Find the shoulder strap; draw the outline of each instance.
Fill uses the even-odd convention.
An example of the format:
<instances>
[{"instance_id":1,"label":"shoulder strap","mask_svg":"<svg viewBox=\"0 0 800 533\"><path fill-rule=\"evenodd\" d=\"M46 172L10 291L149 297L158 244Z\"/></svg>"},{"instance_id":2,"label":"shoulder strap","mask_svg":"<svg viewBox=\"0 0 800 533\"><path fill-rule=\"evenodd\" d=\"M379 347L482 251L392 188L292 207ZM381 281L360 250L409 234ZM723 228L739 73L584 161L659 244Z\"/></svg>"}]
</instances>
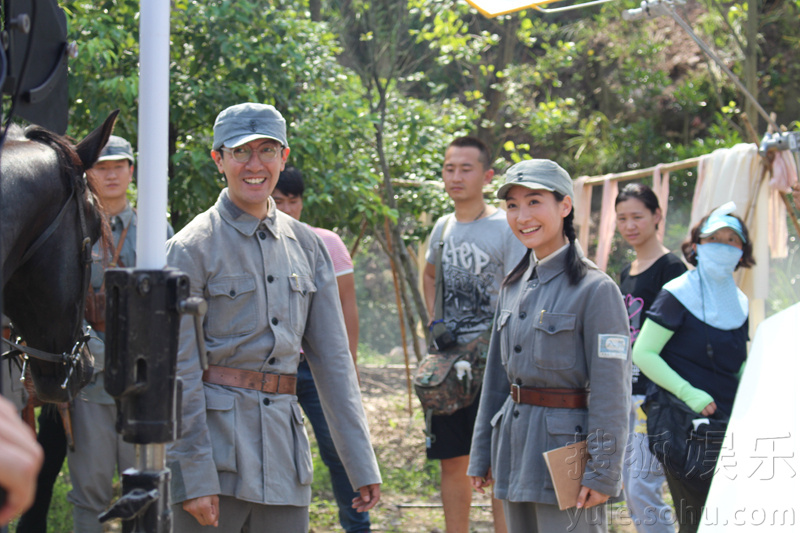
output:
<instances>
[{"instance_id":1,"label":"shoulder strap","mask_svg":"<svg viewBox=\"0 0 800 533\"><path fill-rule=\"evenodd\" d=\"M434 320L443 320L443 280L442 261L445 233L450 222L454 215L452 214L447 217L444 221L438 244L438 249L436 250L435 267L436 274L435 281L435 286L436 290L435 297Z\"/></svg>"},{"instance_id":2,"label":"shoulder strap","mask_svg":"<svg viewBox=\"0 0 800 533\"><path fill-rule=\"evenodd\" d=\"M118 266L126 266L119 263L119 257L123 246L126 239L129 228L133 220L132 216L128 223L123 230L118 241L111 263L108 266L114 268Z\"/></svg>"}]
</instances>

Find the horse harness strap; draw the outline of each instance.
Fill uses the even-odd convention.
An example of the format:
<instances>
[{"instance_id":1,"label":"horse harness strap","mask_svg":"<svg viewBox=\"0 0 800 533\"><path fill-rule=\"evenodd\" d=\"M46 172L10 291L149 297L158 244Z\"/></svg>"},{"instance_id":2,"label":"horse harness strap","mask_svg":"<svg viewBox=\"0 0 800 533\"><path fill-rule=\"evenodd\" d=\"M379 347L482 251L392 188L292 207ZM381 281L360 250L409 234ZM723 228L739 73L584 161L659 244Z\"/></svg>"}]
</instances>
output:
<instances>
[{"instance_id":1,"label":"horse harness strap","mask_svg":"<svg viewBox=\"0 0 800 533\"><path fill-rule=\"evenodd\" d=\"M55 231L59 227L60 223L64 216L71 200L74 194L74 189L70 189L70 195L55 218L47 228L31 245L26 251L19 263L20 266L24 265L33 255Z\"/></svg>"},{"instance_id":2,"label":"horse harness strap","mask_svg":"<svg viewBox=\"0 0 800 533\"><path fill-rule=\"evenodd\" d=\"M24 346L3 337L0 341L6 344L10 347L9 351L3 352L0 358L6 358L18 355L25 354L44 361L54 363L62 363L66 362L66 354L58 355L33 348L28 346Z\"/></svg>"}]
</instances>

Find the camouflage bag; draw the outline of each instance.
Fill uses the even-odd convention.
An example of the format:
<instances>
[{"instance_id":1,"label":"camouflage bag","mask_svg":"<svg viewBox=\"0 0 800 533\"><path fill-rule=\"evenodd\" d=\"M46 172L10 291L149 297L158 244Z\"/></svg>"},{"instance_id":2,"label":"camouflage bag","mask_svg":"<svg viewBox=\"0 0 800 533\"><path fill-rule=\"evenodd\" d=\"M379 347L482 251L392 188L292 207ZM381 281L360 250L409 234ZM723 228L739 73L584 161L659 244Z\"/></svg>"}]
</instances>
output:
<instances>
[{"instance_id":1,"label":"camouflage bag","mask_svg":"<svg viewBox=\"0 0 800 533\"><path fill-rule=\"evenodd\" d=\"M473 403L480 389L485 368L491 329L491 327L476 338L465 344L459 344L441 353L433 351L427 355L418 368L413 381L416 393L425 411L435 415L448 415Z\"/></svg>"}]
</instances>

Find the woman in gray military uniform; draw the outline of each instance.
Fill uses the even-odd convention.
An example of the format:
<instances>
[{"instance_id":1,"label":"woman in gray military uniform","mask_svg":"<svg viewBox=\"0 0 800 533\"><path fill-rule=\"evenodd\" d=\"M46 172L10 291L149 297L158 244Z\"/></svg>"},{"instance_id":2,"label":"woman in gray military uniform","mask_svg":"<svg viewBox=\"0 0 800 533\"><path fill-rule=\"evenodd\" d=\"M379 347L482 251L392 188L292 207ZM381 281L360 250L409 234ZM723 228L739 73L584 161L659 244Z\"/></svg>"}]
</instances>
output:
<instances>
[{"instance_id":1,"label":"woman in gray military uniform","mask_svg":"<svg viewBox=\"0 0 800 533\"><path fill-rule=\"evenodd\" d=\"M605 501L621 492L621 472L627 439L628 413L631 391L631 368L628 315L615 282L584 257L574 238L571 179L565 170L550 160L529 160L511 166L497 195L507 201L507 217L512 230L530 251L505 279L499 297L480 404L474 432L468 475L477 491L494 482L494 496L503 501L509 532L548 532L552 531L603 532L607 530ZM587 440L588 461L581 480L581 489L573 508L561 512L542 453L579 440Z\"/></svg>"}]
</instances>

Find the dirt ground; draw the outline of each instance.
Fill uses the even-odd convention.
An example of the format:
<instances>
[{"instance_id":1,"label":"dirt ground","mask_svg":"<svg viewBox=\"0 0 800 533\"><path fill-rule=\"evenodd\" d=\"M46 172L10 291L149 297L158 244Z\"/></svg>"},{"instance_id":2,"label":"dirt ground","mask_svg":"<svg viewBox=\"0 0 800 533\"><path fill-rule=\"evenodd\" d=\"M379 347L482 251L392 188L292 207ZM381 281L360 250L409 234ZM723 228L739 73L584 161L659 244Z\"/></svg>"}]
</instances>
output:
<instances>
[{"instance_id":1,"label":"dirt ground","mask_svg":"<svg viewBox=\"0 0 800 533\"><path fill-rule=\"evenodd\" d=\"M389 470L398 469L419 472L425 467L424 419L417 399L412 392L411 405L414 413L409 416L409 402L405 369L399 365L372 367L367 365L360 368L363 399L369 422L372 439L384 477ZM419 494L409 493L399 494L385 491L378 508L370 512L374 531L394 531L406 533L436 533L444 531L444 521L438 487L422 487ZM489 497L475 493L471 514L471 533L493 532ZM425 478L421 474L416 478Z\"/></svg>"},{"instance_id":2,"label":"dirt ground","mask_svg":"<svg viewBox=\"0 0 800 533\"><path fill-rule=\"evenodd\" d=\"M409 403L405 369L399 365L379 367L366 365L360 367L363 398L375 449L384 477L392 468L418 471L425 467L424 421L417 398L412 393L411 404L414 413L409 416ZM444 522L438 488L428 487L427 496L408 493L400 494L384 491L381 502L371 513L373 530L408 533L439 533L444 531ZM470 533L494 532L489 497L474 493ZM625 519L625 509L623 505L614 505L612 509L612 518L609 530L613 533L636 533L636 528ZM314 533L322 533L325 529L314 529Z\"/></svg>"}]
</instances>

